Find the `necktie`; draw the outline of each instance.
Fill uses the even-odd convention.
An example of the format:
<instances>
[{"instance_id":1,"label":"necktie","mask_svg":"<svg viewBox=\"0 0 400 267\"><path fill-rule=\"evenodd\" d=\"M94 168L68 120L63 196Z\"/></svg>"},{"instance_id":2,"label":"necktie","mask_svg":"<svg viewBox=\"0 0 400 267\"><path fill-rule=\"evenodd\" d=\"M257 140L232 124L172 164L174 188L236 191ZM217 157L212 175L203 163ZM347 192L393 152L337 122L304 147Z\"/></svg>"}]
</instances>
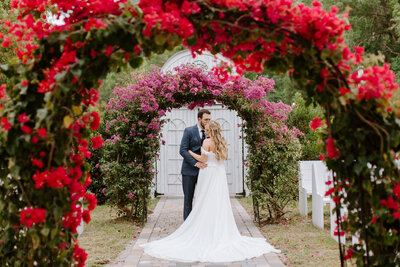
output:
<instances>
[{"instance_id":1,"label":"necktie","mask_svg":"<svg viewBox=\"0 0 400 267\"><path fill-rule=\"evenodd\" d=\"M205 135L205 131L203 128L201 131L202 134L201 139L201 144L202 144L206 137Z\"/></svg>"}]
</instances>

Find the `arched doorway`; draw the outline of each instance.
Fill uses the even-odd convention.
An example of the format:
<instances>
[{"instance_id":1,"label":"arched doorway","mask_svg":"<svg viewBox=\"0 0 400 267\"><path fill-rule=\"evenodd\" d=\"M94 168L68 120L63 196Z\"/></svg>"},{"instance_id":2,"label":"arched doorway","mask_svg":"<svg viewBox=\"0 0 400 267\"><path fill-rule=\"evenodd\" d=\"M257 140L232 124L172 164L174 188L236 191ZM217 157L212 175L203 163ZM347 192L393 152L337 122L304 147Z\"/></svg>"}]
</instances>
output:
<instances>
[{"instance_id":1,"label":"arched doorway","mask_svg":"<svg viewBox=\"0 0 400 267\"><path fill-rule=\"evenodd\" d=\"M182 186L181 171L182 158L179 154L179 148L184 129L197 123L197 113L200 107L192 110L186 106L179 109L175 109L167 113L165 117L169 121L164 126L162 133L165 144L160 149L160 157L156 163L157 175L155 180L156 186L154 195L183 196ZM205 107L211 111L212 119L220 123L228 143L229 151L229 155L226 164L227 175L230 193L232 196L240 194L245 195L247 190L245 183L245 170L243 164L245 157L244 143L240 136L242 136L242 129L237 126L242 124L242 119L238 116L236 111L229 110L218 103L215 105ZM186 64L190 64L208 71L217 66L222 62L229 62L228 60L219 55L215 56L210 53L206 52L193 58L191 51L185 50L175 54L166 62L162 68L162 72L174 71L175 67Z\"/></svg>"}]
</instances>

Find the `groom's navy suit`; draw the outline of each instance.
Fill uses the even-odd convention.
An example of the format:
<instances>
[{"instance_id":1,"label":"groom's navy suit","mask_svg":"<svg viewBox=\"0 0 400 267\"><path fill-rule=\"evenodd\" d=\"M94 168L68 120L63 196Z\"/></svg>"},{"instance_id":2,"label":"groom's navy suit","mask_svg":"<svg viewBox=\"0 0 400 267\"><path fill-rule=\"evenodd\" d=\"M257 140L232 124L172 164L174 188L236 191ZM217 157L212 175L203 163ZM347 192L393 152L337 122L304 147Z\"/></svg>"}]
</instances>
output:
<instances>
[{"instance_id":1,"label":"groom's navy suit","mask_svg":"<svg viewBox=\"0 0 400 267\"><path fill-rule=\"evenodd\" d=\"M202 139L199 134L198 125L193 125L195 126L185 128L184 132L180 146L180 154L184 159L182 165L181 171L182 177L182 183L184 195L184 221L192 210L192 204L194 193L195 188L197 181L199 170L195 165L198 162L189 154L188 150L190 150L197 154L201 155L201 151Z\"/></svg>"}]
</instances>

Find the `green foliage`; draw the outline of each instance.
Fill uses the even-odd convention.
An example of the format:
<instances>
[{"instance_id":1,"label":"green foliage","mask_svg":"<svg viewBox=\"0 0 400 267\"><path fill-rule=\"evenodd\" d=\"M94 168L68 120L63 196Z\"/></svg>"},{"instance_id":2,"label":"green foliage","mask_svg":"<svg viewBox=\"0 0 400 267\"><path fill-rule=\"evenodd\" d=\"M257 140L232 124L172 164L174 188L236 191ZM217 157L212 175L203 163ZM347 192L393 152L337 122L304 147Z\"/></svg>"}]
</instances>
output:
<instances>
[{"instance_id":1,"label":"green foliage","mask_svg":"<svg viewBox=\"0 0 400 267\"><path fill-rule=\"evenodd\" d=\"M317 134L310 128L310 123L314 118L322 115L322 109L310 106L306 106L305 101L302 97L300 93L296 92L294 99L294 105L293 109L289 115L288 126L298 128L305 135L298 137L301 144L301 160L317 160L319 155L321 151L317 144L319 139Z\"/></svg>"},{"instance_id":2,"label":"green foliage","mask_svg":"<svg viewBox=\"0 0 400 267\"><path fill-rule=\"evenodd\" d=\"M301 146L298 140L288 138L276 140L276 134L267 127L256 128L246 127L246 141L249 146L249 154L246 160L247 166L249 167L247 184L251 191L255 207L259 212L260 219L270 223L279 223L285 215L285 208L292 200L296 198L298 190L298 166L297 162L300 157L301 151ZM266 141L263 146L259 144L260 136L267 136ZM250 125L257 119L257 114L253 114L252 121L249 121Z\"/></svg>"},{"instance_id":3,"label":"green foliage","mask_svg":"<svg viewBox=\"0 0 400 267\"><path fill-rule=\"evenodd\" d=\"M16 45L14 44L8 48L4 48L0 45L0 65L1 65L5 64L15 56L13 49ZM8 18L12 21L15 21L16 17L14 14L10 14L10 10L9 5L10 7L11 0L4 0L0 2L0 18ZM4 76L0 75L0 85L6 82L7 82L7 77L3 75ZM0 34L6 34L7 32L7 28L6 30L0 22Z\"/></svg>"},{"instance_id":4,"label":"green foliage","mask_svg":"<svg viewBox=\"0 0 400 267\"><path fill-rule=\"evenodd\" d=\"M161 141L157 130L147 129L150 124L158 123L158 112L144 113L138 107L140 104L140 99L135 99L122 113L106 111L105 120L110 126L103 134L103 138L106 138L103 156L98 162L100 166L98 166L102 175L105 190L101 192L106 195L108 203L118 208L121 215L125 216L129 219L145 222L147 216L147 208L146 204L150 195L150 189L152 185L152 180L155 174L153 167ZM138 136L131 135L132 124L141 125L140 131L135 131ZM117 120L119 116L123 116L124 120ZM153 138L148 136L154 134Z\"/></svg>"}]
</instances>

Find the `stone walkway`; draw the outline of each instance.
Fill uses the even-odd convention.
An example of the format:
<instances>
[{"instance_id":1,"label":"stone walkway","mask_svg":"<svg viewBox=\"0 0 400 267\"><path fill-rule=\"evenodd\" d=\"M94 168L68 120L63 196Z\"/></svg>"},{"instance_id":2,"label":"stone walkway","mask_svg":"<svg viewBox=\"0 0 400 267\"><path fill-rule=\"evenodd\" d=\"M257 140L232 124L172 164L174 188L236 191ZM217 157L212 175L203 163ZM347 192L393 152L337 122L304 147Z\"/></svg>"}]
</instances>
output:
<instances>
[{"instance_id":1,"label":"stone walkway","mask_svg":"<svg viewBox=\"0 0 400 267\"><path fill-rule=\"evenodd\" d=\"M182 216L183 198L162 197L159 201L153 213L149 216L148 221L139 236L137 240L132 241L113 263L106 265L109 267L114 266L131 267L136 266L143 267L166 266L175 266L218 267L226 266L231 267L238 267L242 266L251 267L280 267L284 266L277 255L274 253L269 253L262 256L244 261L224 263L207 263L199 262L189 263L175 262L154 258L144 253L142 248L138 245L165 237L177 229L182 222ZM231 198L232 207L237 225L242 235L257 237L263 237L259 230L252 221L249 215L241 205L235 198Z\"/></svg>"}]
</instances>

